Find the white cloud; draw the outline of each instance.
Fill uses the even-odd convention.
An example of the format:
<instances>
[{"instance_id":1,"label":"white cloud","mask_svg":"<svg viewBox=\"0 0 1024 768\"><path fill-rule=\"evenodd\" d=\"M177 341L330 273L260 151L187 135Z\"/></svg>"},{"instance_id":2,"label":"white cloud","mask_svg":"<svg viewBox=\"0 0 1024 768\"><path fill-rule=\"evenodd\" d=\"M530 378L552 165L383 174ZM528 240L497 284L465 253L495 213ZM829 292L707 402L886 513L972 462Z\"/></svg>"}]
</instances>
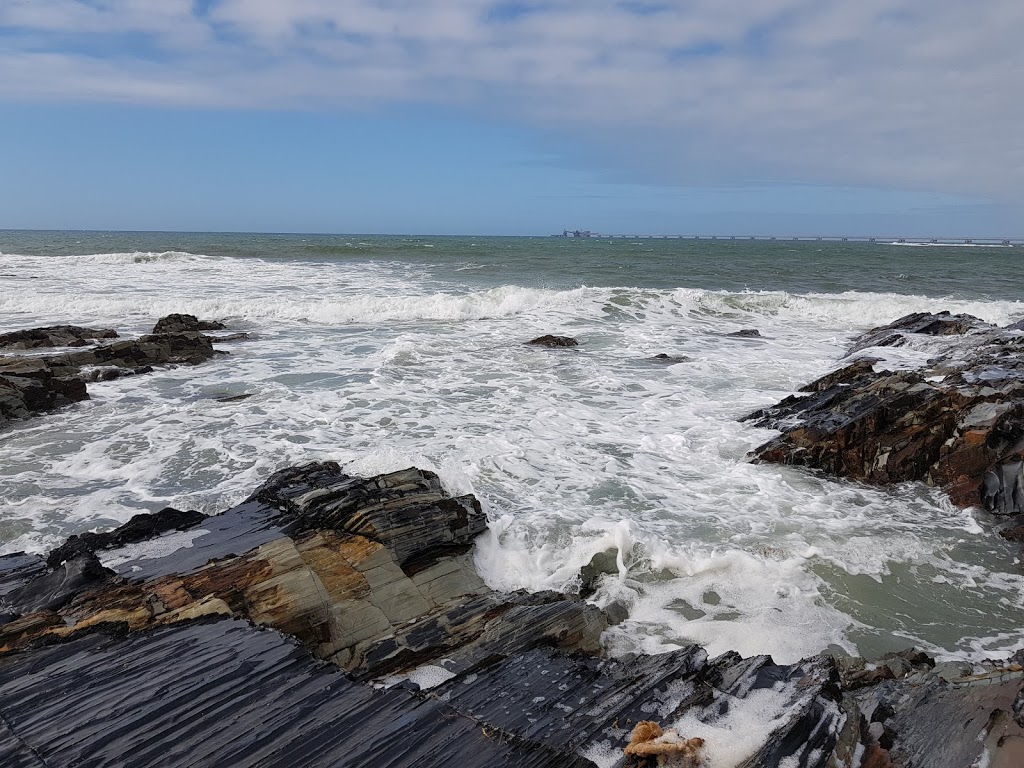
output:
<instances>
[{"instance_id":1,"label":"white cloud","mask_svg":"<svg viewBox=\"0 0 1024 768\"><path fill-rule=\"evenodd\" d=\"M905 186L1018 200L1024 195L1024 50L1024 4L1016 0L746 0L696 0L641 4L607 0L498 3L476 0L211 0L201 13L187 0L3 0L0 11L0 97L296 108L370 107L408 101L447 104L559 131L600 148L613 166L684 183L764 179Z\"/></svg>"}]
</instances>

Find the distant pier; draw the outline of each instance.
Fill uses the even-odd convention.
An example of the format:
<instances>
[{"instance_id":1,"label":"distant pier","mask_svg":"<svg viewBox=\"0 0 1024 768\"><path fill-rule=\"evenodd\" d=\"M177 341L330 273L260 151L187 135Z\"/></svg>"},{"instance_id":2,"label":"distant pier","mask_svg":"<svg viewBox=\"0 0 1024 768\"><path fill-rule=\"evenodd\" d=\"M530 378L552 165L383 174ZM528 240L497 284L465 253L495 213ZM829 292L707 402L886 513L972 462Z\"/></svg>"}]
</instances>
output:
<instances>
[{"instance_id":1,"label":"distant pier","mask_svg":"<svg viewBox=\"0 0 1024 768\"><path fill-rule=\"evenodd\" d=\"M1024 246L1024 238L980 237L916 237L894 236L856 236L758 235L684 234L603 234L587 231L567 232L562 237L583 237L589 239L630 239L634 240L651 239L676 240L731 240L795 242L860 242L890 244L921 245L962 245L1017 247Z\"/></svg>"}]
</instances>

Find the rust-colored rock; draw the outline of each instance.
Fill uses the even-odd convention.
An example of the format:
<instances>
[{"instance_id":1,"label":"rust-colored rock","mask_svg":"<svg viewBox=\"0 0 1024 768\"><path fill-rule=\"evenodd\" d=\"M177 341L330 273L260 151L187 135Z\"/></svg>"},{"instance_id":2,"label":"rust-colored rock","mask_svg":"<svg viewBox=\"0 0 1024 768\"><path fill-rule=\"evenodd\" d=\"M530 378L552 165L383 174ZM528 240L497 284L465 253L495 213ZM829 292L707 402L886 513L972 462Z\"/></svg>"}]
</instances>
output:
<instances>
[{"instance_id":1,"label":"rust-colored rock","mask_svg":"<svg viewBox=\"0 0 1024 768\"><path fill-rule=\"evenodd\" d=\"M912 333L950 337L934 343L947 345L920 371L876 369L877 358L860 359L801 388L810 395L792 397L748 417L760 426L780 428L783 434L754 450L754 460L807 466L852 479L881 484L918 480L944 488L959 506L981 505L998 514L1024 513L1024 347L1021 336L988 326L974 317L915 314L865 335L852 346L855 351L872 345L896 343L889 337L903 338ZM971 344L958 337L968 333Z\"/></svg>"}]
</instances>

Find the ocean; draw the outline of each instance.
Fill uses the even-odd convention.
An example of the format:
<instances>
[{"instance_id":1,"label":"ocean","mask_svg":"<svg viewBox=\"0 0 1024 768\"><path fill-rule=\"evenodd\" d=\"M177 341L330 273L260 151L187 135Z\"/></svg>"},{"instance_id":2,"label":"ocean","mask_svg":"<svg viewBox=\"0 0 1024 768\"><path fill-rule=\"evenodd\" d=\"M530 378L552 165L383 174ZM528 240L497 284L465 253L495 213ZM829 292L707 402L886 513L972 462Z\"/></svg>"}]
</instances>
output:
<instances>
[{"instance_id":1,"label":"ocean","mask_svg":"<svg viewBox=\"0 0 1024 768\"><path fill-rule=\"evenodd\" d=\"M992 535L992 517L954 508L940 492L915 483L879 489L796 468L750 464L748 453L775 433L738 420L838 366L851 336L914 311L966 312L1000 325L1024 318L1024 248L910 246L896 244L763 241L1 231L0 236L0 331L62 323L114 328L123 335L145 334L163 314L187 312L253 335L210 363L88 385L92 399L0 431L0 553L47 550L75 532L115 526L137 513L172 506L214 513L242 500L273 471L294 463L331 459L358 475L416 466L437 472L452 492L477 494L491 521L476 550L476 566L492 588L578 591L580 570L601 552L607 569L590 600L627 606L630 618L605 634L609 653L659 652L697 641L714 654L731 650L789 661L830 648L871 655L915 645L945 658L1001 657L1024 646L1024 571L1017 546ZM908 368L928 359L931 338L885 352L885 365ZM524 346L525 341L546 333L576 336L580 346L561 350ZM654 360L657 353L688 359L680 362ZM760 337L728 336L752 328Z\"/></svg>"}]
</instances>

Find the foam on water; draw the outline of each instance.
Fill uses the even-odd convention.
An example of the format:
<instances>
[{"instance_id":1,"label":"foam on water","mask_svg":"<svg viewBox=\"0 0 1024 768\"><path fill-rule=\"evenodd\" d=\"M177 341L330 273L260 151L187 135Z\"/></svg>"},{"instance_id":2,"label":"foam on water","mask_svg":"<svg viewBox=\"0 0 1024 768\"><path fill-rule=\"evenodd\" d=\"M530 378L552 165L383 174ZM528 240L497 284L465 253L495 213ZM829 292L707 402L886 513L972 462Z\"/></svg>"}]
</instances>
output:
<instances>
[{"instance_id":1,"label":"foam on water","mask_svg":"<svg viewBox=\"0 0 1024 768\"><path fill-rule=\"evenodd\" d=\"M728 292L692 288L556 287L452 283L434 274L427 262L236 259L167 251L80 257L3 256L4 268L17 270L0 296L0 311L12 328L66 322L144 333L161 314L184 311L254 332L254 341L223 347L232 353L194 368L163 369L147 376L90 384L90 401L8 428L0 442L0 552L47 549L71 533L125 522L132 514L169 505L215 512L243 499L272 472L289 464L333 458L358 475L416 466L438 472L451 493L477 493L492 523L476 550L476 565L487 582L497 588L578 590L580 569L602 552L614 563L594 584L594 602L627 606L630 618L606 635L611 651L663 650L691 642L789 661L831 646L875 652L913 643L968 658L1010 649L1023 624L1024 578L1009 546L935 492L917 486L877 489L833 480L796 469L747 463L747 453L774 433L739 422L737 417L775 402L838 364L849 335L915 310L965 312L1003 324L1024 316L1024 304L1015 301L953 300L885 293ZM538 349L521 343L543 333L573 334L583 343L573 349ZM930 341L887 352L886 365L914 365L927 356ZM661 352L691 360L670 366L651 358ZM744 328L760 329L761 339L726 336ZM245 393L246 401L220 403L215 398Z\"/></svg>"}]
</instances>

